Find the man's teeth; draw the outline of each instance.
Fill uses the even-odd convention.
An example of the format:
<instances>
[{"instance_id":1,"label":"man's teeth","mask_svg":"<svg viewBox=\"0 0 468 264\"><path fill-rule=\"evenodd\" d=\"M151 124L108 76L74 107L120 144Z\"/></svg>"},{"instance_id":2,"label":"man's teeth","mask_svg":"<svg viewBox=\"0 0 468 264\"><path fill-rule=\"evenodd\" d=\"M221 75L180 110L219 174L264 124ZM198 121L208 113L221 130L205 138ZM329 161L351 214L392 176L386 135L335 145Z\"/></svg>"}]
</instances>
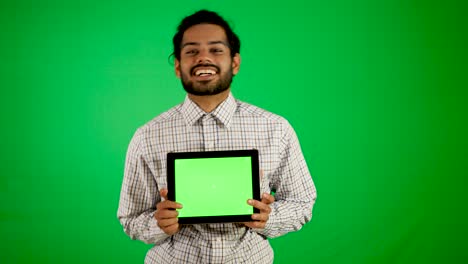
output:
<instances>
[{"instance_id":1,"label":"man's teeth","mask_svg":"<svg viewBox=\"0 0 468 264\"><path fill-rule=\"evenodd\" d=\"M196 76L202 76L213 75L217 73L213 70L197 70L195 73Z\"/></svg>"}]
</instances>

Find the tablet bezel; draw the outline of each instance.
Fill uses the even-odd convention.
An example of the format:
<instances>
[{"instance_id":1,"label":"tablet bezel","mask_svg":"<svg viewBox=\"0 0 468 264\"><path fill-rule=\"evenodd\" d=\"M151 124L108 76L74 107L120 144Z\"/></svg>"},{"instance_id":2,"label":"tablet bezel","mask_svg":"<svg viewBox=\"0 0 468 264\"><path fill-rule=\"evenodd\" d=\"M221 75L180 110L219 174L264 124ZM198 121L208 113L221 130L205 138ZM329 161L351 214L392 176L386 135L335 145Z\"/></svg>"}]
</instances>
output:
<instances>
[{"instance_id":1,"label":"tablet bezel","mask_svg":"<svg viewBox=\"0 0 468 264\"><path fill-rule=\"evenodd\" d=\"M171 152L167 154L167 177L168 199L172 201L177 201L177 196L175 182L175 174L174 172L175 160L180 159L212 158L237 157L251 157L252 181L252 199L260 200L259 160L258 150L254 149L249 150L240 150L218 151L196 152ZM237 215L239 214L216 216L202 216L204 215L193 217L179 217L178 222L182 224L217 223L242 222L253 221L251 215L260 211L252 206L252 214L245 214ZM245 203L248 201L239 201Z\"/></svg>"}]
</instances>

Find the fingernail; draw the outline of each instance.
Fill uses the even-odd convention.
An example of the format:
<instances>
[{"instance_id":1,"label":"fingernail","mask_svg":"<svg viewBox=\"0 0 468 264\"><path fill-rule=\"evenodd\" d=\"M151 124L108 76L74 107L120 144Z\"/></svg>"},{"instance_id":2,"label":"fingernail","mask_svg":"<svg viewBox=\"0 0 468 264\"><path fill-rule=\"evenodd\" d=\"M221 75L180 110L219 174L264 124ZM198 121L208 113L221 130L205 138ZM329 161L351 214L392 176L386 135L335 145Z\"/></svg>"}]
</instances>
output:
<instances>
[{"instance_id":1,"label":"fingernail","mask_svg":"<svg viewBox=\"0 0 468 264\"><path fill-rule=\"evenodd\" d=\"M253 202L250 198L248 201L248 204L252 205L253 203Z\"/></svg>"}]
</instances>

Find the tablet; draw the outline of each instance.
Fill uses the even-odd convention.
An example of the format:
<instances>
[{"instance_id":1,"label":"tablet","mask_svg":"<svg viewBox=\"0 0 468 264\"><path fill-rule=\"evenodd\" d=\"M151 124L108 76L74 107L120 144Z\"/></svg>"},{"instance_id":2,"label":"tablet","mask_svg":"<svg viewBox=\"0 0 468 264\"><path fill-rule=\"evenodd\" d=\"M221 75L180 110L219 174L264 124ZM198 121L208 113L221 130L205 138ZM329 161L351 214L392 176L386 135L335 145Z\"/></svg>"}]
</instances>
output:
<instances>
[{"instance_id":1,"label":"tablet","mask_svg":"<svg viewBox=\"0 0 468 264\"><path fill-rule=\"evenodd\" d=\"M178 210L180 224L238 222L252 221L251 215L260 211L247 203L248 199L260 200L258 150L236 150L232 151L189 152L167 153L167 173L168 199L182 204L183 208Z\"/></svg>"}]
</instances>

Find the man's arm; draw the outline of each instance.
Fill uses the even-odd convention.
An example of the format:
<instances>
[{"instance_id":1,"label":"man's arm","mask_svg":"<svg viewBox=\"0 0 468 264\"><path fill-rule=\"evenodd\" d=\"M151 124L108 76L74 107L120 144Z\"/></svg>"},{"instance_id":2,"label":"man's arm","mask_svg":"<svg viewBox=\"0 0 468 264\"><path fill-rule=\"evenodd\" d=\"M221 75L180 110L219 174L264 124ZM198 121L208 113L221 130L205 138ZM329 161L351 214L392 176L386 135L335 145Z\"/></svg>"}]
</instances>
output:
<instances>
[{"instance_id":1,"label":"man's arm","mask_svg":"<svg viewBox=\"0 0 468 264\"><path fill-rule=\"evenodd\" d=\"M158 191L158 187L154 177L146 161L142 152L143 134L143 130L139 129L135 134L130 143L127 153L123 182L120 197L118 216L119 220L123 227L125 232L132 239L137 239L149 244L157 244L169 237L159 227L154 215L156 208L156 204L162 201Z\"/></svg>"},{"instance_id":2,"label":"man's arm","mask_svg":"<svg viewBox=\"0 0 468 264\"><path fill-rule=\"evenodd\" d=\"M285 131L281 143L280 163L277 169L270 176L270 184L276 191L274 197L275 202L269 204L271 210L264 228L254 228L253 230L267 237L271 238L280 236L292 231L297 231L312 218L312 209L316 199L316 190L305 161L296 135L291 126L287 123L285 126Z\"/></svg>"}]
</instances>

